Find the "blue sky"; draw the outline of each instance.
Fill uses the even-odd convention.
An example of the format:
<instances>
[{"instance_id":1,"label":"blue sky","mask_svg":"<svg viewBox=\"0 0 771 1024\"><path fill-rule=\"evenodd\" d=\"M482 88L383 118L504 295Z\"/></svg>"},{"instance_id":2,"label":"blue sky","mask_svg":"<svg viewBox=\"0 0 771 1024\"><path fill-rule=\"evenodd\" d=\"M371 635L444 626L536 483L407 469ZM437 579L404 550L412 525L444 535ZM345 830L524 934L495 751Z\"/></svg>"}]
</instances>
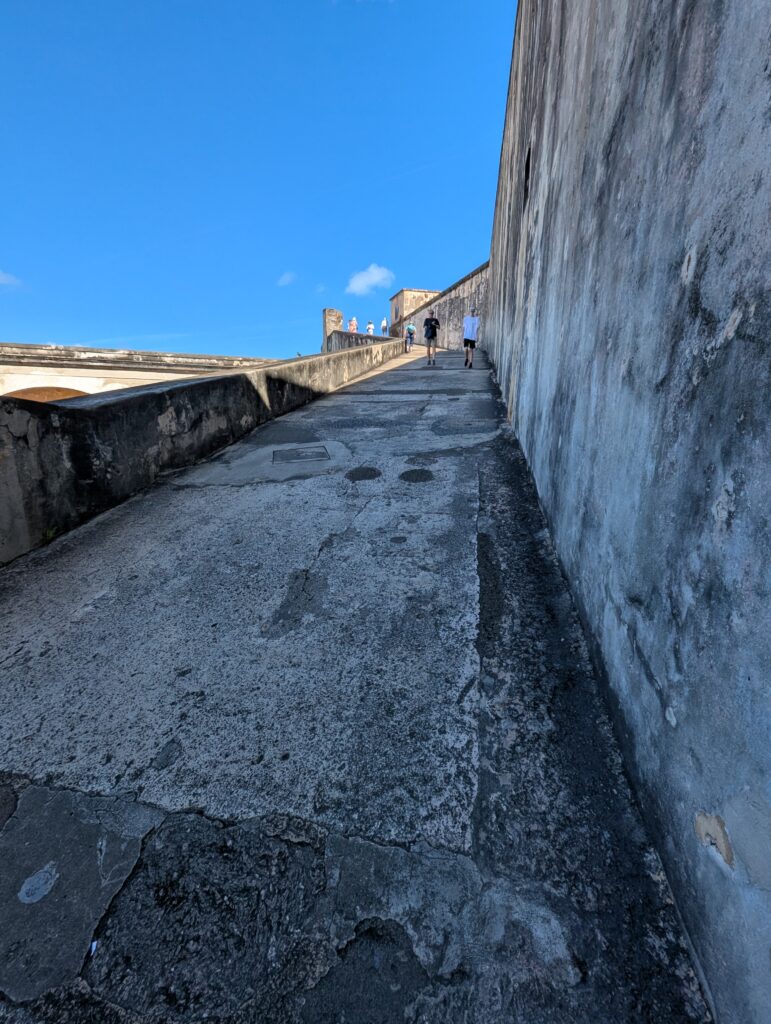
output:
<instances>
[{"instance_id":1,"label":"blue sky","mask_svg":"<svg viewBox=\"0 0 771 1024\"><path fill-rule=\"evenodd\" d=\"M517 0L274 0L0 0L0 341L71 344L285 357L320 349L322 305L334 306L364 322L387 314L387 298L400 287L443 288L487 259ZM351 277L374 264L387 272L371 275L385 282L364 296L346 292Z\"/></svg>"}]
</instances>

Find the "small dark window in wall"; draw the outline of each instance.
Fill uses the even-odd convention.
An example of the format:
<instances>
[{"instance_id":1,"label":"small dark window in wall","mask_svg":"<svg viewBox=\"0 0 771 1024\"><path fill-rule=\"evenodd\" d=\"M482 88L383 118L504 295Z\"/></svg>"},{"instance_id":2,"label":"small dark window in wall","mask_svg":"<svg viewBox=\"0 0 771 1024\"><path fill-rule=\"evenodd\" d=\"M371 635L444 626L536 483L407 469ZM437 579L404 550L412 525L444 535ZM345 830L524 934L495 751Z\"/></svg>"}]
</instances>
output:
<instances>
[{"instance_id":1,"label":"small dark window in wall","mask_svg":"<svg viewBox=\"0 0 771 1024\"><path fill-rule=\"evenodd\" d=\"M526 155L524 177L524 188L523 209L523 213L527 203L529 192L530 175L531 153L531 148L529 147Z\"/></svg>"}]
</instances>

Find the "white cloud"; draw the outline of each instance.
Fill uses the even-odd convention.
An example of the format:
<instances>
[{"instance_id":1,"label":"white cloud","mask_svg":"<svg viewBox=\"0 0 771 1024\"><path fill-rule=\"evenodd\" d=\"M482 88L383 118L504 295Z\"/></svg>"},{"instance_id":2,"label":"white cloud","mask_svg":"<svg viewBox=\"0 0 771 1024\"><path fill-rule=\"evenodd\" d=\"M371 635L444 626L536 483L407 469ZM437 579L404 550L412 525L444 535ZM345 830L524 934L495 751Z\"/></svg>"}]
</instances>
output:
<instances>
[{"instance_id":1,"label":"white cloud","mask_svg":"<svg viewBox=\"0 0 771 1024\"><path fill-rule=\"evenodd\" d=\"M21 285L21 281L13 275L0 271L0 287L16 287Z\"/></svg>"},{"instance_id":2,"label":"white cloud","mask_svg":"<svg viewBox=\"0 0 771 1024\"><path fill-rule=\"evenodd\" d=\"M353 274L350 279L346 289L346 293L363 296L368 294L377 288L389 288L395 280L394 272L386 268L373 263L366 269Z\"/></svg>"},{"instance_id":3,"label":"white cloud","mask_svg":"<svg viewBox=\"0 0 771 1024\"><path fill-rule=\"evenodd\" d=\"M277 282L277 287L284 287L293 283L297 278L297 274L292 271L287 271L280 276Z\"/></svg>"},{"instance_id":4,"label":"white cloud","mask_svg":"<svg viewBox=\"0 0 771 1024\"><path fill-rule=\"evenodd\" d=\"M317 284L315 290L317 294L322 294L326 291L326 287L325 285L320 283L321 284Z\"/></svg>"}]
</instances>

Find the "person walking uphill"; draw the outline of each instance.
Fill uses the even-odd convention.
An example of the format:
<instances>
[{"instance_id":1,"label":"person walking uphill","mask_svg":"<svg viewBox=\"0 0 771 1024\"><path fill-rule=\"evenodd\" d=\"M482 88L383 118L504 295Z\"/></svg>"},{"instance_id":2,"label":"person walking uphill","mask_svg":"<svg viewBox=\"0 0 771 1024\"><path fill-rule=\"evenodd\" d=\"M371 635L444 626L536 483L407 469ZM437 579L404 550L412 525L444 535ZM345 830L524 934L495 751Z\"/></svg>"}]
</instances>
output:
<instances>
[{"instance_id":1,"label":"person walking uphill","mask_svg":"<svg viewBox=\"0 0 771 1024\"><path fill-rule=\"evenodd\" d=\"M416 328L411 319L406 327L405 338L405 351L409 353L412 349L414 342L416 332Z\"/></svg>"},{"instance_id":2,"label":"person walking uphill","mask_svg":"<svg viewBox=\"0 0 771 1024\"><path fill-rule=\"evenodd\" d=\"M428 365L432 364L432 346L433 348L433 365L436 365L437 337L437 333L440 328L440 323L434 314L434 310L429 310L429 316L424 319L424 335L428 352Z\"/></svg>"},{"instance_id":3,"label":"person walking uphill","mask_svg":"<svg viewBox=\"0 0 771 1024\"><path fill-rule=\"evenodd\" d=\"M464 347L466 356L464 365L471 369L473 366L473 357L478 337L479 325L479 319L476 309L472 308L470 313L464 317L463 324Z\"/></svg>"}]
</instances>

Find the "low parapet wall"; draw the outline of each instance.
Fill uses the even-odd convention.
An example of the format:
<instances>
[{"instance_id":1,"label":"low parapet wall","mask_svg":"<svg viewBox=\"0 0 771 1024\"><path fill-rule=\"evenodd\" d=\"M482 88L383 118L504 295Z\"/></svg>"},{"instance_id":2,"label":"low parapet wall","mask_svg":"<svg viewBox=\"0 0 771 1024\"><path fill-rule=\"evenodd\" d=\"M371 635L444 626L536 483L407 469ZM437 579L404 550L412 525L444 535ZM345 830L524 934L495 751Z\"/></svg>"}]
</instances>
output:
<instances>
[{"instance_id":1,"label":"low parapet wall","mask_svg":"<svg viewBox=\"0 0 771 1024\"><path fill-rule=\"evenodd\" d=\"M251 370L276 361L259 358L135 351L74 346L36 345L0 342L0 395L42 401L55 397L44 393L58 389L86 395L168 381L225 373L242 369ZM58 394L59 401L67 398L67 394ZM35 388L32 394L19 393Z\"/></svg>"},{"instance_id":2,"label":"low parapet wall","mask_svg":"<svg viewBox=\"0 0 771 1024\"><path fill-rule=\"evenodd\" d=\"M386 337L369 335L365 333L358 333L335 330L326 338L324 351L328 353L342 351L352 348L360 347L392 340Z\"/></svg>"},{"instance_id":3,"label":"low parapet wall","mask_svg":"<svg viewBox=\"0 0 771 1024\"><path fill-rule=\"evenodd\" d=\"M331 354L297 359L245 372L160 384L47 404L7 398L0 399L0 564L5 563L115 505L154 482L161 472L186 466L237 440L260 424L313 400L380 366L402 353L401 340L350 348Z\"/></svg>"}]
</instances>

